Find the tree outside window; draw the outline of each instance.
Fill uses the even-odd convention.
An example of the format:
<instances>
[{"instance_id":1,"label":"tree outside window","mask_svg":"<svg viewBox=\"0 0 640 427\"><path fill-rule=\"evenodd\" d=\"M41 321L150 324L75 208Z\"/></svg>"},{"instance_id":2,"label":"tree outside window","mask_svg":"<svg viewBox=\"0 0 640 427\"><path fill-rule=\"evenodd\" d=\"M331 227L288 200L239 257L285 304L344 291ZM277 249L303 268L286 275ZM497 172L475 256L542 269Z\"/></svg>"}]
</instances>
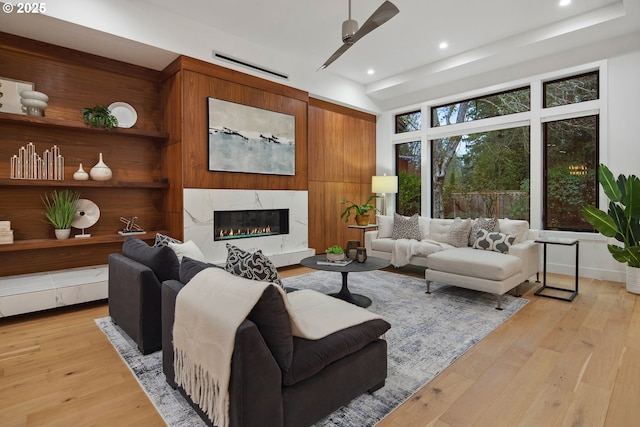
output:
<instances>
[{"instance_id":1,"label":"tree outside window","mask_svg":"<svg viewBox=\"0 0 640 427\"><path fill-rule=\"evenodd\" d=\"M585 205L598 206L598 183L597 174L599 138L599 114L547 122L543 125L544 141L544 197L543 228L550 229L572 231L594 231L592 226L585 221L581 213L581 207ZM556 107L599 99L599 71L588 73L547 82L543 86L544 107Z\"/></svg>"},{"instance_id":2,"label":"tree outside window","mask_svg":"<svg viewBox=\"0 0 640 427\"><path fill-rule=\"evenodd\" d=\"M432 214L433 218L476 217L490 217L497 216L529 220L529 179L530 145L529 126L452 136L431 141L432 157ZM432 127L437 127L528 111L530 107L530 89L526 87L432 108L431 113Z\"/></svg>"},{"instance_id":3,"label":"tree outside window","mask_svg":"<svg viewBox=\"0 0 640 427\"><path fill-rule=\"evenodd\" d=\"M529 220L529 126L464 135L432 141L433 170L438 172L437 181L433 186L433 217L448 218L504 217ZM446 162L446 169L441 166Z\"/></svg>"},{"instance_id":4,"label":"tree outside window","mask_svg":"<svg viewBox=\"0 0 640 427\"><path fill-rule=\"evenodd\" d=\"M544 153L545 169L544 214L543 221L545 229L577 231L593 231L593 227L584 219L581 213L581 207L585 205L597 206L597 172L596 167L598 163L597 148L598 144L598 115L544 123L544 133L545 149Z\"/></svg>"},{"instance_id":5,"label":"tree outside window","mask_svg":"<svg viewBox=\"0 0 640 427\"><path fill-rule=\"evenodd\" d=\"M398 192L396 202L396 212L405 216L410 216L417 213L421 213L421 141L415 141L396 145L396 172L398 176Z\"/></svg>"},{"instance_id":6,"label":"tree outside window","mask_svg":"<svg viewBox=\"0 0 640 427\"><path fill-rule=\"evenodd\" d=\"M399 114L395 116L395 134L416 131L421 129L421 125L422 119L421 111L414 111L407 113Z\"/></svg>"}]
</instances>

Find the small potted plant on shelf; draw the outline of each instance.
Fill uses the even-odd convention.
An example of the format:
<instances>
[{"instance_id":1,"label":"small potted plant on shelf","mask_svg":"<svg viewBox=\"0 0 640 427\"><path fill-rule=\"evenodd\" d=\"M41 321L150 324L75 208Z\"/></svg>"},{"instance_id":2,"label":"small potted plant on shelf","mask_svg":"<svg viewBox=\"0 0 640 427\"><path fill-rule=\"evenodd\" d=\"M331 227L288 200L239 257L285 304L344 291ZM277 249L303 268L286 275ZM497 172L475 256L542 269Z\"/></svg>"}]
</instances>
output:
<instances>
[{"instance_id":1,"label":"small potted plant on shelf","mask_svg":"<svg viewBox=\"0 0 640 427\"><path fill-rule=\"evenodd\" d=\"M327 248L325 252L326 252L327 260L335 262L336 261L342 261L345 257L343 249L338 245L334 245L328 248Z\"/></svg>"},{"instance_id":2,"label":"small potted plant on shelf","mask_svg":"<svg viewBox=\"0 0 640 427\"><path fill-rule=\"evenodd\" d=\"M608 211L606 212L589 205L582 207L582 213L585 219L599 232L608 238L614 238L623 244L623 246L608 244L608 250L616 261L626 264L626 288L630 293L640 294L640 178L634 175L627 176L620 174L616 180L613 173L602 163L599 167L599 181L606 195L610 199Z\"/></svg>"},{"instance_id":3,"label":"small potted plant on shelf","mask_svg":"<svg viewBox=\"0 0 640 427\"><path fill-rule=\"evenodd\" d=\"M113 128L118 126L118 120L111 112L108 108L104 106L97 105L92 108L84 108L81 110L83 115L83 119L85 123L89 126L96 128L103 128L108 130L112 130Z\"/></svg>"},{"instance_id":4,"label":"small potted plant on shelf","mask_svg":"<svg viewBox=\"0 0 640 427\"><path fill-rule=\"evenodd\" d=\"M374 211L379 211L374 204L370 203L375 199L379 197L373 193L366 201L364 204L357 204L351 201L347 200L342 200L340 204L348 204L344 211L342 212L341 217L346 222L348 222L353 211L355 214L356 225L363 226L370 224L370 219L369 212L373 210Z\"/></svg>"},{"instance_id":5,"label":"small potted plant on shelf","mask_svg":"<svg viewBox=\"0 0 640 427\"><path fill-rule=\"evenodd\" d=\"M77 203L80 196L79 193L66 190L57 191L55 189L52 194L41 197L45 207L44 214L48 221L54 226L56 236L59 240L69 238L71 226L75 216Z\"/></svg>"}]
</instances>

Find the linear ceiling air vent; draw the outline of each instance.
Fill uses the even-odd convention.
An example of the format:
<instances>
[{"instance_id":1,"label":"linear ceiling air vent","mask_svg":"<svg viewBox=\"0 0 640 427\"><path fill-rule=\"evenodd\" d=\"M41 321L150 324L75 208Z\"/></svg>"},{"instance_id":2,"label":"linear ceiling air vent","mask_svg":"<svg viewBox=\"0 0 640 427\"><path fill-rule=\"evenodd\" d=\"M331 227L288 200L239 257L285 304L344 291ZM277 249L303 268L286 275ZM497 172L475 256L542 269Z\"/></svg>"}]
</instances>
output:
<instances>
[{"instance_id":1,"label":"linear ceiling air vent","mask_svg":"<svg viewBox=\"0 0 640 427\"><path fill-rule=\"evenodd\" d=\"M219 52L213 50L213 56L215 59L219 59L249 68L255 70L288 80L288 75L283 73L265 68L261 66L257 65L238 59L226 54Z\"/></svg>"}]
</instances>

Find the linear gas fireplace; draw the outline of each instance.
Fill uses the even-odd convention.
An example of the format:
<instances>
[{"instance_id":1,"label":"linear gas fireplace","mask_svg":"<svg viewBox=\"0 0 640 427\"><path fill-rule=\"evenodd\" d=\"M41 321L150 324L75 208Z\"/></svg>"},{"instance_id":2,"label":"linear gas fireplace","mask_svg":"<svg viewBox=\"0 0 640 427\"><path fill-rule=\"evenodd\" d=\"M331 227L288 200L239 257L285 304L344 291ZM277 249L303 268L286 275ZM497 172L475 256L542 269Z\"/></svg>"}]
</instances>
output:
<instances>
[{"instance_id":1,"label":"linear gas fireplace","mask_svg":"<svg viewBox=\"0 0 640 427\"><path fill-rule=\"evenodd\" d=\"M261 209L259 210L242 210L224 211L218 210L214 211L214 241L240 239L245 238L285 234L289 234L289 209Z\"/></svg>"}]
</instances>

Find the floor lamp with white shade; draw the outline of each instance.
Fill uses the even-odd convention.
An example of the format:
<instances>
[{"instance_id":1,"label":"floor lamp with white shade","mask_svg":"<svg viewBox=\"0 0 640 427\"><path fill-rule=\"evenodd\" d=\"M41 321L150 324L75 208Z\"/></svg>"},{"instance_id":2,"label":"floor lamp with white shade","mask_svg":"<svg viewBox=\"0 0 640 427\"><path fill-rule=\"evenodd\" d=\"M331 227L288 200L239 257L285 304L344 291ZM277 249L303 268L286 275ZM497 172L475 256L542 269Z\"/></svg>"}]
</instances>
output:
<instances>
[{"instance_id":1,"label":"floor lamp with white shade","mask_svg":"<svg viewBox=\"0 0 640 427\"><path fill-rule=\"evenodd\" d=\"M384 175L382 176L372 176L372 192L377 194L381 194L381 204L382 208L381 210L383 215L388 215L386 201L386 194L389 193L394 194L398 193L398 176L390 176Z\"/></svg>"}]
</instances>

